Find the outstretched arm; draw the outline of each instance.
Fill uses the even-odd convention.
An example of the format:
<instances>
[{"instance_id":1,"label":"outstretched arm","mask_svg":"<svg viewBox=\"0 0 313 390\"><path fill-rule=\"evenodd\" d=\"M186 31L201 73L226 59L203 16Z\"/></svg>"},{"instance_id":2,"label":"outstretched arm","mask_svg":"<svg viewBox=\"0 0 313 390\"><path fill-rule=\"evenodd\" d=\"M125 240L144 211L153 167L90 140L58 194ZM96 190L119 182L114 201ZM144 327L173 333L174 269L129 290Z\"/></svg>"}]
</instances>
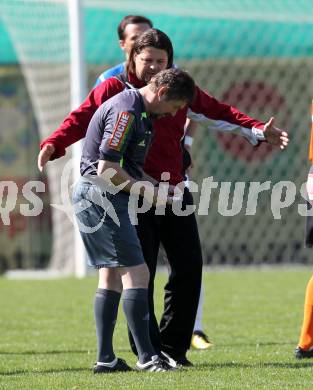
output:
<instances>
[{"instance_id":1,"label":"outstretched arm","mask_svg":"<svg viewBox=\"0 0 313 390\"><path fill-rule=\"evenodd\" d=\"M227 104L220 102L212 96L203 91L198 87L195 101L190 107L187 114L190 119L207 125L210 130L225 132L230 132L239 134L246 138L252 145L257 145L261 141L266 141L274 145L279 145L282 149L286 147L288 143L288 133L273 126L274 119L271 118L267 123L252 118L241 112L236 108Z\"/></svg>"},{"instance_id":2,"label":"outstretched arm","mask_svg":"<svg viewBox=\"0 0 313 390\"><path fill-rule=\"evenodd\" d=\"M50 136L41 142L40 146L41 150L38 156L38 166L41 171L46 163L51 160L64 156L66 148L76 142L85 137L89 123L93 115L99 106L105 101L123 90L124 88L123 84L115 78L111 78L102 83L91 91L83 103L75 110L70 113L64 120L58 129L53 132Z\"/></svg>"}]
</instances>

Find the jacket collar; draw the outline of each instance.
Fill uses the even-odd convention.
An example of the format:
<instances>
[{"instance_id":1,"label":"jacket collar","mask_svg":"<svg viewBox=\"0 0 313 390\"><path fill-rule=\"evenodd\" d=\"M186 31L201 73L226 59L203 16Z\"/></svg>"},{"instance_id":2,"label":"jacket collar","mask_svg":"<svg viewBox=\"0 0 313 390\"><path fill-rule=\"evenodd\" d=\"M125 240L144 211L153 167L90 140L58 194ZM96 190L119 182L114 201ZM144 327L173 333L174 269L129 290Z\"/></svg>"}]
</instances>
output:
<instances>
[{"instance_id":1,"label":"jacket collar","mask_svg":"<svg viewBox=\"0 0 313 390\"><path fill-rule=\"evenodd\" d=\"M130 72L128 74L128 79L129 83L133 85L136 88L140 88L146 86L146 83L138 79L136 75Z\"/></svg>"}]
</instances>

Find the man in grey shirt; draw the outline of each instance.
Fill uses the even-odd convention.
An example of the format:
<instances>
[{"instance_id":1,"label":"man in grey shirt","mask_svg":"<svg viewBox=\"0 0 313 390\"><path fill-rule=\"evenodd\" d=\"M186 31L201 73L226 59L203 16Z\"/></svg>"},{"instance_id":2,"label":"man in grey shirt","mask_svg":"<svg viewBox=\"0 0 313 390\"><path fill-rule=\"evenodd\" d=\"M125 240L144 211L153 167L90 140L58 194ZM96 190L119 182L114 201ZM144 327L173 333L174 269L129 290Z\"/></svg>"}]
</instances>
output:
<instances>
[{"instance_id":1,"label":"man in grey shirt","mask_svg":"<svg viewBox=\"0 0 313 390\"><path fill-rule=\"evenodd\" d=\"M95 113L89 125L82 154L81 167L81 178L75 188L73 196L76 216L86 250L89 265L99 270L99 283L95 301L95 315L98 345L98 358L93 372L100 373L131 370L126 362L116 357L113 350L112 339L120 297L123 290L123 309L138 352L138 361L135 369L154 372L171 370L176 365L166 354L155 350L151 343L149 332L148 288L149 272L144 260L136 230L131 222L129 212L129 194L136 187L135 194L145 197L146 193L140 185L139 180L148 180L155 186L156 181L144 173L142 169L147 151L152 141L153 131L150 120L169 115L175 115L177 111L193 100L195 93L194 81L186 72L176 69L168 69L159 73L152 78L148 85L138 90L125 90L102 104ZM152 195L149 200L155 205L170 202L166 193L161 197L157 187L153 187Z\"/></svg>"}]
</instances>

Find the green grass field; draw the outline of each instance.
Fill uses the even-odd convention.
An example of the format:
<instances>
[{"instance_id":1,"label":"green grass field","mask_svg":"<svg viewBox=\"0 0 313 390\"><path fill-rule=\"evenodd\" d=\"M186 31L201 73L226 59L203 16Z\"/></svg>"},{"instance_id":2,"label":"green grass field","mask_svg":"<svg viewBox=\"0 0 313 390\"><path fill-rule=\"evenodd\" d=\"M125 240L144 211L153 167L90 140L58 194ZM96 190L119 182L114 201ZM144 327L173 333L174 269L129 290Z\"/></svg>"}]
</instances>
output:
<instances>
[{"instance_id":1,"label":"green grass field","mask_svg":"<svg viewBox=\"0 0 313 390\"><path fill-rule=\"evenodd\" d=\"M24 281L0 279L0 389L28 390L43 389L104 389L269 389L312 389L313 360L298 361L293 358L293 351L298 339L301 324L304 290L312 271L308 268L298 269L275 268L267 270L237 270L213 271L204 275L205 291L204 324L215 346L203 352L191 350L188 356L195 364L194 368L177 372L148 374L136 372L95 376L90 369L96 357L95 338L92 304L97 281L94 277L83 280L66 279L42 281ZM123 312L121 308L115 336L115 349L118 355L134 366L136 360L129 349ZM156 300L158 314L162 307L162 288L167 274L159 273L157 279Z\"/></svg>"}]
</instances>

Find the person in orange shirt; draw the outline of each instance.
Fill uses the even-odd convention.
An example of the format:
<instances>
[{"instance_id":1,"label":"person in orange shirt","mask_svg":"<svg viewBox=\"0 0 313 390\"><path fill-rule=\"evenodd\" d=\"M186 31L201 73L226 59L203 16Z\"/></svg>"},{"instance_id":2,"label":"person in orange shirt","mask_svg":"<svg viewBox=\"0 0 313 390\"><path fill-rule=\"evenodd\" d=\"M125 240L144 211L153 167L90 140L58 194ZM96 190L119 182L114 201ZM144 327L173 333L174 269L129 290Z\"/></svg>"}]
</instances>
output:
<instances>
[{"instance_id":1,"label":"person in orange shirt","mask_svg":"<svg viewBox=\"0 0 313 390\"><path fill-rule=\"evenodd\" d=\"M313 358L313 275L309 281L307 285L305 297L304 308L304 313L300 337L298 344L295 350L295 356L297 359L308 358ZM313 247L313 216L307 216L306 223L306 234L305 241L306 247ZM309 208L313 207L313 166L312 164L308 175L307 186L308 198L309 196L308 206ZM312 121L311 136L309 152L309 159L313 165L313 102L312 100Z\"/></svg>"},{"instance_id":2,"label":"person in orange shirt","mask_svg":"<svg viewBox=\"0 0 313 390\"><path fill-rule=\"evenodd\" d=\"M297 359L308 358L313 358L313 275L309 281L307 285L305 298L304 309L304 313L301 332L299 341L297 346L295 350L295 356Z\"/></svg>"}]
</instances>

